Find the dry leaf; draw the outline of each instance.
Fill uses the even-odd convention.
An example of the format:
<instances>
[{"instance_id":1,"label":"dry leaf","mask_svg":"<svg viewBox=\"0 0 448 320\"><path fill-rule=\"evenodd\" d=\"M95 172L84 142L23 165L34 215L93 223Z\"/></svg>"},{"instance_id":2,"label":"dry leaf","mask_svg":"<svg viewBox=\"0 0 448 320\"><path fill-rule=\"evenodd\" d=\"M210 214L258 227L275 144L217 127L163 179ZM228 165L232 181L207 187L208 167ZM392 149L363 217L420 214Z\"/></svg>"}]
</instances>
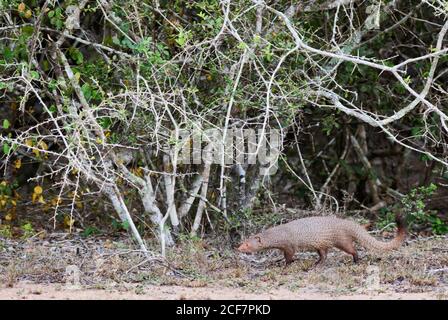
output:
<instances>
[{"instance_id":1,"label":"dry leaf","mask_svg":"<svg viewBox=\"0 0 448 320\"><path fill-rule=\"evenodd\" d=\"M17 159L14 164L14 165L16 169L20 169L22 165L21 159Z\"/></svg>"},{"instance_id":2,"label":"dry leaf","mask_svg":"<svg viewBox=\"0 0 448 320\"><path fill-rule=\"evenodd\" d=\"M26 6L23 2L19 4L18 6L18 10L21 14L22 13L25 11L26 7Z\"/></svg>"}]
</instances>

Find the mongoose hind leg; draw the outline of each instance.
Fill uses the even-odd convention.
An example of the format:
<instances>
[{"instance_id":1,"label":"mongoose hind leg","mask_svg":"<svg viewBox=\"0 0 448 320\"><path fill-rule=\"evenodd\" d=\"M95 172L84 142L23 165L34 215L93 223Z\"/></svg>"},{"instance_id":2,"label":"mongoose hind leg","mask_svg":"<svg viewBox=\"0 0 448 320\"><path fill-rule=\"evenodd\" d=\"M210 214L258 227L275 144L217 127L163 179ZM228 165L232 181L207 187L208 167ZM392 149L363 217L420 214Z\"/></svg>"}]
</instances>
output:
<instances>
[{"instance_id":1,"label":"mongoose hind leg","mask_svg":"<svg viewBox=\"0 0 448 320\"><path fill-rule=\"evenodd\" d=\"M352 255L354 263L356 263L359 261L359 257L353 243L354 242L348 241L347 242L339 243L336 247L341 250L351 255Z\"/></svg>"}]
</instances>

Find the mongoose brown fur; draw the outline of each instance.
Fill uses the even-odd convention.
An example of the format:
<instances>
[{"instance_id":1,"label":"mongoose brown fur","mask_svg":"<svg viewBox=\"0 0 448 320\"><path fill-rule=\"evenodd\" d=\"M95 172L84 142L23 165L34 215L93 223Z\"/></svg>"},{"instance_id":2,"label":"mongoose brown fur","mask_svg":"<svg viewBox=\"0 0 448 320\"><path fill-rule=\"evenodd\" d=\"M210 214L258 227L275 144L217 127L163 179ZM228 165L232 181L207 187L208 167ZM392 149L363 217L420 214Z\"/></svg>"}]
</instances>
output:
<instances>
[{"instance_id":1,"label":"mongoose brown fur","mask_svg":"<svg viewBox=\"0 0 448 320\"><path fill-rule=\"evenodd\" d=\"M398 215L396 220L398 228L397 234L395 238L389 242L385 242L379 241L373 237L361 226L353 221L339 218L332 216L314 216L295 220L288 223L270 228L249 238L240 245L237 250L244 253L250 253L268 249L279 249L283 251L287 266L293 261L293 257L296 251L300 249L315 250L319 253L319 259L314 266L322 264L326 258L328 249L335 247L352 255L355 263L358 261L358 255L353 242L356 241L365 248L382 252L393 250L398 248L403 242L406 236L406 227L402 218Z\"/></svg>"}]
</instances>

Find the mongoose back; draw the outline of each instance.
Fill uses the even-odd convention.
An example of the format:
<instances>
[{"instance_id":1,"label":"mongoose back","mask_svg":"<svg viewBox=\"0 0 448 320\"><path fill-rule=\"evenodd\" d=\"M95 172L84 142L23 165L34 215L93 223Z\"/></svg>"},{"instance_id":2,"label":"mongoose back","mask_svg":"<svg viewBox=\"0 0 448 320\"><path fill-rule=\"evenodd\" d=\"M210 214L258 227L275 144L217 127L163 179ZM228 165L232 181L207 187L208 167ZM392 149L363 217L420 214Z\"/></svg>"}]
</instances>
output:
<instances>
[{"instance_id":1,"label":"mongoose back","mask_svg":"<svg viewBox=\"0 0 448 320\"><path fill-rule=\"evenodd\" d=\"M353 221L339 218L332 216L314 216L295 220L288 223L270 228L256 235L252 236L240 245L237 250L246 253L251 253L266 249L279 249L283 251L287 266L292 262L294 254L298 249L315 250L319 253L319 259L314 266L321 264L325 261L328 249L335 247L346 252L352 256L355 263L358 261L358 255L354 245L354 240L365 248L382 252L397 249L403 242L406 236L406 227L403 220L398 215L396 220L398 228L397 234L395 238L389 242L385 242L379 241L373 237L361 226Z\"/></svg>"}]
</instances>

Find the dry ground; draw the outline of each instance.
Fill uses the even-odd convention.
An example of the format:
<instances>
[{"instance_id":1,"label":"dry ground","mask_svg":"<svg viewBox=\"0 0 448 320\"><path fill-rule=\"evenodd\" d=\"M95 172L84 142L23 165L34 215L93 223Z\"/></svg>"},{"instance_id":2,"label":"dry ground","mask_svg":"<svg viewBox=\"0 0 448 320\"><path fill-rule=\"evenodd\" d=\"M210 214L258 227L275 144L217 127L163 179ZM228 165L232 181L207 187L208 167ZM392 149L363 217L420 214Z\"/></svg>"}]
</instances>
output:
<instances>
[{"instance_id":1,"label":"dry ground","mask_svg":"<svg viewBox=\"0 0 448 320\"><path fill-rule=\"evenodd\" d=\"M117 288L111 287L107 289L70 288L60 284L40 284L18 283L12 288L4 288L0 290L0 299L24 299L28 300L41 299L53 299L64 300L77 299L75 300L96 299L100 300L109 299L120 300L124 299L141 300L167 299L171 300L198 299L205 300L209 299L240 300L249 300L256 299L271 300L276 299L289 300L293 299L308 300L348 299L353 300L361 299L366 300L410 299L414 300L437 299L447 299L447 295L431 292L411 293L413 292L372 291L345 293L340 293L322 292L316 289L305 289L293 291L285 288L275 289L259 293L246 291L242 289L229 287L208 287L198 288L183 286L161 286L149 285L139 286L131 284Z\"/></svg>"},{"instance_id":2,"label":"dry ground","mask_svg":"<svg viewBox=\"0 0 448 320\"><path fill-rule=\"evenodd\" d=\"M276 261L282 257L275 251L254 255L237 254L233 249L218 249L216 245L195 241L188 241L170 251L167 262L155 257L147 259L139 251L133 250L129 242L123 239L114 241L98 238L85 239L65 234L52 234L43 239L35 239L20 241L0 239L0 299L448 299L448 237L414 239L407 241L406 245L396 252L380 256L361 251L361 263L354 265L348 255L336 250L332 251L326 263L321 269L308 270L318 256L313 253L299 253L296 257L297 261L285 269L282 261ZM79 273L69 271L78 269ZM73 274L79 274L79 280Z\"/></svg>"}]
</instances>

